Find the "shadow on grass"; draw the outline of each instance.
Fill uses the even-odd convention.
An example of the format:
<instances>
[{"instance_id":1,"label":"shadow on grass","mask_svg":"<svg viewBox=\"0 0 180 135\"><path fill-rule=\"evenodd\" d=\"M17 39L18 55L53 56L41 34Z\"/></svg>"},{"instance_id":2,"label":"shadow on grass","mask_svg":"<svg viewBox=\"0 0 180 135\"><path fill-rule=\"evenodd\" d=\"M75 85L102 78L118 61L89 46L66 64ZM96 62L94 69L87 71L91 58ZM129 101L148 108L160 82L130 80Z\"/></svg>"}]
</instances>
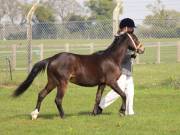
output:
<instances>
[{"instance_id":1,"label":"shadow on grass","mask_svg":"<svg viewBox=\"0 0 180 135\"><path fill-rule=\"evenodd\" d=\"M65 119L71 117L78 117L83 116L92 117L96 117L90 113L92 112L85 111L81 111L83 112L75 113L65 113L65 118L64 116ZM61 117L57 114L59 113L55 114L40 114L39 117L45 119L53 119L59 117L59 118ZM111 115L111 112L106 112L104 113L100 114L102 115L97 115L95 116L107 115Z\"/></svg>"},{"instance_id":2,"label":"shadow on grass","mask_svg":"<svg viewBox=\"0 0 180 135\"><path fill-rule=\"evenodd\" d=\"M71 117L75 117L73 116L78 117L83 116L92 117L96 117L90 113L92 112L85 111L81 111L83 112L75 113L65 113L65 117L64 117L65 119ZM20 114L12 116L11 116L7 118L8 117L4 118L4 121L15 119L18 119L31 120L31 115L29 114ZM58 113L45 114L41 113L43 114L39 114L38 118L43 119L47 119L51 120L59 117L60 118L60 116L58 114ZM99 115L95 115L98 116L100 116L103 115L101 116L110 115L113 113L109 112L106 112Z\"/></svg>"},{"instance_id":3,"label":"shadow on grass","mask_svg":"<svg viewBox=\"0 0 180 135\"><path fill-rule=\"evenodd\" d=\"M59 115L54 113L55 114L39 114L38 118L47 119L53 119L59 117Z\"/></svg>"},{"instance_id":4,"label":"shadow on grass","mask_svg":"<svg viewBox=\"0 0 180 135\"><path fill-rule=\"evenodd\" d=\"M84 115L88 115L93 116L91 112L82 112L84 111L80 112L79 111L78 116ZM104 115L110 115L112 113L110 112L106 112L99 115L95 115L97 116Z\"/></svg>"},{"instance_id":5,"label":"shadow on grass","mask_svg":"<svg viewBox=\"0 0 180 135\"><path fill-rule=\"evenodd\" d=\"M83 112L75 113L65 113L65 118L74 117L86 116L89 117L96 117L90 113L92 112L85 111L81 111ZM52 119L56 117L61 117L57 114L40 114L39 117L47 119ZM102 113L101 115L109 115L112 113L109 112L105 112L107 113ZM96 115L96 116L100 116L100 115Z\"/></svg>"}]
</instances>

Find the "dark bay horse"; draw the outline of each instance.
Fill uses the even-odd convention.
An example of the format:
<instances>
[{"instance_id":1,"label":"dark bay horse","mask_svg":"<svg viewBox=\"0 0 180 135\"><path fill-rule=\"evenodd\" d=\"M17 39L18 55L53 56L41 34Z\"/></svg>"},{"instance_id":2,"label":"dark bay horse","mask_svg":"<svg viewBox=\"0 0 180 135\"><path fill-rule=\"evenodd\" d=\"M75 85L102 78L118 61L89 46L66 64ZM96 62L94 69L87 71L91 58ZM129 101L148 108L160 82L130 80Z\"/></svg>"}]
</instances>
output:
<instances>
[{"instance_id":1,"label":"dark bay horse","mask_svg":"<svg viewBox=\"0 0 180 135\"><path fill-rule=\"evenodd\" d=\"M96 98L94 108L92 114L97 115L97 108L100 102L101 97L104 89L107 84L109 86L122 97L122 102L121 111L125 111L126 101L126 96L124 92L120 89L117 83L117 79L121 76L121 69L120 67L125 55L128 48L134 51L139 53L143 53L142 45L141 45L137 38L134 34L127 34L127 33L120 36L115 36L113 43L106 49L89 55L81 55L69 53L65 52L57 54L53 56L38 62L34 65L31 71L24 82L23 81L15 91L13 95L16 97L20 95L27 90L32 83L35 78L39 73L47 68L47 77L48 81L44 89L41 90L38 96L38 98L35 111L31 112L32 119L36 119L40 110L41 103L44 98L55 88L57 88L57 94L55 100L55 102L59 112L59 116L60 115L62 119L64 117L64 113L62 105L62 101L69 81L75 84L82 86L90 87L98 85L98 89L96 94Z\"/></svg>"}]
</instances>

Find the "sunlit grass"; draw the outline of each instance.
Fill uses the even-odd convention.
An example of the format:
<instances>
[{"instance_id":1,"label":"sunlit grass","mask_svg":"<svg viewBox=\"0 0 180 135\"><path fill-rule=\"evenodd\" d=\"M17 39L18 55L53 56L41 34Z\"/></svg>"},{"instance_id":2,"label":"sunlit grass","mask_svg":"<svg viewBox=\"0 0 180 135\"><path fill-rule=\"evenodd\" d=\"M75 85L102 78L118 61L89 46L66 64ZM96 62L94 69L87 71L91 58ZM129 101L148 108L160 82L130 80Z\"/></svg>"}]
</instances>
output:
<instances>
[{"instance_id":1,"label":"sunlit grass","mask_svg":"<svg viewBox=\"0 0 180 135\"><path fill-rule=\"evenodd\" d=\"M102 115L94 117L89 115L93 108L95 97L97 87L89 88L80 87L76 85L70 84L64 98L63 105L65 113L65 117L63 120L59 118L57 110L54 101L56 93L56 89L48 95L42 104L41 111L38 120L32 121L30 117L30 112L34 109L36 102L38 92L45 86L46 80L46 74L39 75L36 79L33 84L23 95L18 98L14 99L10 96L18 84L26 78L26 73L21 71L14 73L13 77L14 77L13 81L7 81L5 85L1 85L0 90L0 132L1 135L25 135L23 134L32 135L50 135L48 134L57 135L61 134L84 135L117 135L121 134L126 135L180 135L180 85L180 64L175 63L173 64L163 64L135 65L133 74L135 83L135 98L134 107L136 115L132 116L120 117L118 113L121 101L120 99L104 110ZM109 88L107 87L104 94L108 92Z\"/></svg>"}]
</instances>

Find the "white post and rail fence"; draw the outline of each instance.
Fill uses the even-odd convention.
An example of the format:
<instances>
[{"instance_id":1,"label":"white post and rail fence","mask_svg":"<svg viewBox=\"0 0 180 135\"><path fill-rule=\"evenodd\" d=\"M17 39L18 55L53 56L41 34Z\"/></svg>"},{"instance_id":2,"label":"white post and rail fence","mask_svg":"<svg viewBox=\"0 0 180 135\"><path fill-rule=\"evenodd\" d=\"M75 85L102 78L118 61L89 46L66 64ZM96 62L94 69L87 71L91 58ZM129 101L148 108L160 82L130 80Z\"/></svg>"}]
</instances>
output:
<instances>
[{"instance_id":1,"label":"white post and rail fence","mask_svg":"<svg viewBox=\"0 0 180 135\"><path fill-rule=\"evenodd\" d=\"M34 62L41 60L47 57L47 53L49 53L51 55L55 54L59 52L72 52L72 50L74 50L78 52L76 53L82 52L86 54L90 54L98 50L102 50L106 48L107 46L98 45L98 46L92 43L88 44L85 44L77 47L69 44L59 45L54 46L52 47L41 44L39 45L33 45L32 50L32 55L33 59L36 55L36 58ZM146 52L145 50L145 54L138 55L135 62L136 64L140 64L149 63L148 61L141 60L141 57L143 60L144 55L146 55L146 57L150 57L147 55L152 55L151 56L154 54L156 56L152 56L156 59L155 60L153 63L160 64L160 63L164 63L162 59L163 56L160 55L163 54L163 53L168 55L169 54L175 56L173 60L172 61L176 62L180 62L180 42L176 42L176 46L175 44L169 47L173 47L175 51L172 52L170 49L170 52L167 48L165 51L167 52L162 52L164 51L163 47L165 47L161 42L157 42L156 45L150 46L146 46L146 50L147 50L153 48L153 51L149 53L146 54ZM11 45L11 50L4 51L0 51L0 55L3 54L3 55L5 54L9 56L11 56L11 65L13 70L20 69L28 69L28 67L18 67L17 63L19 63L22 59L23 53L27 53L26 52L25 46L17 45L13 44L15 45ZM150 54L150 53L154 53L152 54Z\"/></svg>"},{"instance_id":2,"label":"white post and rail fence","mask_svg":"<svg viewBox=\"0 0 180 135\"><path fill-rule=\"evenodd\" d=\"M180 40L177 44L177 54L176 52L177 56L177 62L180 62Z\"/></svg>"}]
</instances>

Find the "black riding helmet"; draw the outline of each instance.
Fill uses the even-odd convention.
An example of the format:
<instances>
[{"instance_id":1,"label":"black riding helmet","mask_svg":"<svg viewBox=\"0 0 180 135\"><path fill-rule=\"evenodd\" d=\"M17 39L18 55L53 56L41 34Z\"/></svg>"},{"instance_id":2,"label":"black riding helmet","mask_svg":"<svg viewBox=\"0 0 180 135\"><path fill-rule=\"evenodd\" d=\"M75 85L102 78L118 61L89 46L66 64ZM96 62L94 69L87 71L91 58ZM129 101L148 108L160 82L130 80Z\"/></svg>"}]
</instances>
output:
<instances>
[{"instance_id":1,"label":"black riding helmet","mask_svg":"<svg viewBox=\"0 0 180 135\"><path fill-rule=\"evenodd\" d=\"M130 27L134 27L132 28L136 27L134 21L133 20L129 18L124 18L126 19L122 19L119 25L119 28Z\"/></svg>"}]
</instances>

